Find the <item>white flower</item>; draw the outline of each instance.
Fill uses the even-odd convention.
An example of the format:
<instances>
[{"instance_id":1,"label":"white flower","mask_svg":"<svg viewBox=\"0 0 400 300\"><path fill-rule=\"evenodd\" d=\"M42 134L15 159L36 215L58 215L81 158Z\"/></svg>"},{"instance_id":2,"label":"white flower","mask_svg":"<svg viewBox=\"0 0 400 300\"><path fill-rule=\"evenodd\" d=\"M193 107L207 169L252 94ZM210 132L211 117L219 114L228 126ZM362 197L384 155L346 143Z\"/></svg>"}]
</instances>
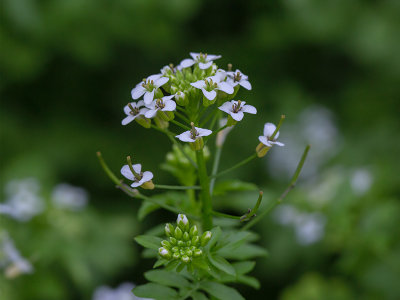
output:
<instances>
[{"instance_id":1,"label":"white flower","mask_svg":"<svg viewBox=\"0 0 400 300\"><path fill-rule=\"evenodd\" d=\"M257 112L256 108L253 106L244 104L247 102L238 100L239 101L233 100L225 102L222 106L219 107L219 109L227 113L236 121L240 121L243 119L244 113L244 112L252 114L256 114Z\"/></svg>"},{"instance_id":2,"label":"white flower","mask_svg":"<svg viewBox=\"0 0 400 300\"><path fill-rule=\"evenodd\" d=\"M6 187L6 191L8 195L8 197L5 203L0 205L0 214L6 214L19 221L25 222L28 221L35 216L41 213L44 209L44 201L37 193L40 187L38 182L32 178L21 180L14 180L9 182Z\"/></svg>"},{"instance_id":3,"label":"white flower","mask_svg":"<svg viewBox=\"0 0 400 300\"><path fill-rule=\"evenodd\" d=\"M121 174L128 179L134 181L131 185L132 188L138 187L145 183L149 181L153 178L153 173L149 171L141 172L141 164L134 164L136 165L132 165L132 166L134 173L133 173L128 165L124 165L121 169Z\"/></svg>"},{"instance_id":4,"label":"white flower","mask_svg":"<svg viewBox=\"0 0 400 300\"><path fill-rule=\"evenodd\" d=\"M231 84L234 87L239 84L240 85L248 90L250 90L253 88L248 80L248 76L242 73L241 72L241 71L237 69L235 72L231 71L226 72L228 78L227 82Z\"/></svg>"},{"instance_id":5,"label":"white flower","mask_svg":"<svg viewBox=\"0 0 400 300\"><path fill-rule=\"evenodd\" d=\"M199 138L201 137L210 135L212 132L211 130L195 127L193 126L191 130L183 132L175 137L184 142L194 142Z\"/></svg>"},{"instance_id":6,"label":"white flower","mask_svg":"<svg viewBox=\"0 0 400 300\"><path fill-rule=\"evenodd\" d=\"M174 111L176 108L176 103L172 100L171 99L175 96L173 95L169 96L165 96L159 99L153 101L148 105L147 106L148 110L145 114L146 119L147 118L152 118L156 115L158 110L165 111Z\"/></svg>"},{"instance_id":7,"label":"white flower","mask_svg":"<svg viewBox=\"0 0 400 300\"><path fill-rule=\"evenodd\" d=\"M215 60L221 58L221 55L217 55L207 54L200 53L190 52L190 54L192 57L192 59L184 59L180 64L181 67L184 68L190 67L196 63L198 63L200 69L207 69L213 64L213 60Z\"/></svg>"},{"instance_id":8,"label":"white flower","mask_svg":"<svg viewBox=\"0 0 400 300\"><path fill-rule=\"evenodd\" d=\"M33 272L33 267L31 263L27 259L23 258L18 250L15 246L12 240L8 235L6 231L0 238L0 254L1 252L0 266L6 266L5 273L7 277L12 278L16 277L20 274L27 274Z\"/></svg>"},{"instance_id":9,"label":"white flower","mask_svg":"<svg viewBox=\"0 0 400 300\"><path fill-rule=\"evenodd\" d=\"M155 93L159 87L163 85L168 82L169 78L167 77L163 77L162 74L156 74L150 76L137 85L133 90L132 88L131 94L133 99L137 99L144 95L144 103L147 105L151 103L153 101Z\"/></svg>"},{"instance_id":10,"label":"white flower","mask_svg":"<svg viewBox=\"0 0 400 300\"><path fill-rule=\"evenodd\" d=\"M122 121L122 125L127 125L138 117L145 114L148 110L148 109L144 107L142 108L140 107L144 106L144 102L145 101L141 100L137 102L138 103L132 102L130 103L124 107L124 111L127 116Z\"/></svg>"},{"instance_id":11,"label":"white flower","mask_svg":"<svg viewBox=\"0 0 400 300\"><path fill-rule=\"evenodd\" d=\"M284 144L277 141L276 140L279 136L279 130L276 134L273 140L271 137L276 129L276 127L274 124L270 123L266 123L264 126L264 129L263 136L259 136L259 141L263 144L268 147L272 147L275 144L279 146L284 146Z\"/></svg>"},{"instance_id":12,"label":"white flower","mask_svg":"<svg viewBox=\"0 0 400 300\"><path fill-rule=\"evenodd\" d=\"M215 99L217 95L217 91L220 90L228 94L233 94L234 90L233 87L226 82L225 81L221 81L221 76L219 75L214 75L216 76L209 77L203 80L200 80L190 84L196 88L201 89L204 95L207 99L211 101Z\"/></svg>"},{"instance_id":13,"label":"white flower","mask_svg":"<svg viewBox=\"0 0 400 300\"><path fill-rule=\"evenodd\" d=\"M53 189L52 196L52 200L55 206L62 209L67 209L76 211L82 209L87 205L88 199L88 194L86 190L80 187L74 186L64 183L58 185Z\"/></svg>"}]
</instances>

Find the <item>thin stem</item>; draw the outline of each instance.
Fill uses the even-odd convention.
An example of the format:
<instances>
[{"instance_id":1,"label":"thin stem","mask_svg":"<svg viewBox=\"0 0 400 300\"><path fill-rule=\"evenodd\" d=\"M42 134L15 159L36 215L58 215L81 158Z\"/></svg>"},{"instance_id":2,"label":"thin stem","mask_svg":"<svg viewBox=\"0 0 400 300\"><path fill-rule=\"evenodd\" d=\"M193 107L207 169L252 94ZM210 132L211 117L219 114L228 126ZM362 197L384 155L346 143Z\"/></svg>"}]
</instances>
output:
<instances>
[{"instance_id":1,"label":"thin stem","mask_svg":"<svg viewBox=\"0 0 400 300\"><path fill-rule=\"evenodd\" d=\"M161 189L174 190L199 190L202 188L199 186L182 186L170 185L166 185L154 184L155 188Z\"/></svg>"},{"instance_id":2,"label":"thin stem","mask_svg":"<svg viewBox=\"0 0 400 300\"><path fill-rule=\"evenodd\" d=\"M184 121L190 124L190 120L183 114L177 111L173 112L180 118Z\"/></svg>"},{"instance_id":3,"label":"thin stem","mask_svg":"<svg viewBox=\"0 0 400 300\"><path fill-rule=\"evenodd\" d=\"M295 172L289 184L285 190L278 199L277 199L264 211L256 218L253 219L243 227L242 228L241 230L246 230L253 226L258 222L266 215L276 206L280 204L290 191L294 188L305 161L307 157L310 148L309 144L305 149L299 162Z\"/></svg>"},{"instance_id":4,"label":"thin stem","mask_svg":"<svg viewBox=\"0 0 400 300\"><path fill-rule=\"evenodd\" d=\"M248 213L247 213L240 218L241 222L247 221L254 217L255 217L261 203L263 195L263 191L260 191L259 194L259 196L255 205L254 208L249 210Z\"/></svg>"},{"instance_id":5,"label":"thin stem","mask_svg":"<svg viewBox=\"0 0 400 300\"><path fill-rule=\"evenodd\" d=\"M171 121L170 119L170 122L184 129L188 130L192 129L191 128L177 121L172 119Z\"/></svg>"},{"instance_id":6,"label":"thin stem","mask_svg":"<svg viewBox=\"0 0 400 300\"><path fill-rule=\"evenodd\" d=\"M210 183L210 193L212 196L216 179L215 175L217 174L218 169L221 155L222 151L222 147L216 147L216 152L215 152L213 164L212 171L210 178L211 178Z\"/></svg>"},{"instance_id":7,"label":"thin stem","mask_svg":"<svg viewBox=\"0 0 400 300\"><path fill-rule=\"evenodd\" d=\"M209 178L207 174L206 164L204 158L203 149L196 151L196 156L198 167L198 171L199 179L201 187L202 209L202 220L203 230L210 230L212 227L212 201L210 193Z\"/></svg>"},{"instance_id":8,"label":"thin stem","mask_svg":"<svg viewBox=\"0 0 400 300\"><path fill-rule=\"evenodd\" d=\"M256 153L254 154L253 154L247 158L233 166L225 170L220 172L217 174L212 176L212 178L218 177L231 171L244 165L252 160L257 157L257 153Z\"/></svg>"},{"instance_id":9,"label":"thin stem","mask_svg":"<svg viewBox=\"0 0 400 300\"><path fill-rule=\"evenodd\" d=\"M285 119L285 115L281 115L281 118L275 130L271 136L270 139L273 140L278 132L279 132L279 130L282 124Z\"/></svg>"},{"instance_id":10,"label":"thin stem","mask_svg":"<svg viewBox=\"0 0 400 300\"><path fill-rule=\"evenodd\" d=\"M235 216L223 213L218 212L216 211L212 211L212 214L215 216L227 218L232 219L236 219L238 220L242 218L239 216Z\"/></svg>"}]
</instances>

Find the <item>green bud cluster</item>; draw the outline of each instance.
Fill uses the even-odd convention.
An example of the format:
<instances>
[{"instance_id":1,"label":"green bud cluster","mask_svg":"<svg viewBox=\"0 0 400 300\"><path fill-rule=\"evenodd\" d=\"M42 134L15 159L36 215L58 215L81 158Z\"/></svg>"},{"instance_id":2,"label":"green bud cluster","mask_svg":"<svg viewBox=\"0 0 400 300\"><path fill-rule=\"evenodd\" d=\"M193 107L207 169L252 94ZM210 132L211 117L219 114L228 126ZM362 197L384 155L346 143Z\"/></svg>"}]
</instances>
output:
<instances>
[{"instance_id":1,"label":"green bud cluster","mask_svg":"<svg viewBox=\"0 0 400 300\"><path fill-rule=\"evenodd\" d=\"M205 247L211 238L212 234L210 231L206 231L200 236L196 225L190 226L189 221L185 215L179 213L176 227L169 223L166 224L165 229L165 234L170 239L161 241L161 246L158 251L159 255L165 259L170 260L179 260L185 263L190 263L193 258L200 257L203 253L201 247Z\"/></svg>"}]
</instances>

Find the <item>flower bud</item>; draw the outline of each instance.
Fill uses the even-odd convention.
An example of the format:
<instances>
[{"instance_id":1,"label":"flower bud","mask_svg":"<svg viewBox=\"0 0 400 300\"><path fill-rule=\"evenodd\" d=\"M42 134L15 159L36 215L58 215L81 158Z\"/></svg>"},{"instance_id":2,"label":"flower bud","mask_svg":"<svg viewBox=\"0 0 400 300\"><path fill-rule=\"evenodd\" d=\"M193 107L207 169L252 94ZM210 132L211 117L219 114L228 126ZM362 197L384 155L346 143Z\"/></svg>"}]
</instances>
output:
<instances>
[{"instance_id":1,"label":"flower bud","mask_svg":"<svg viewBox=\"0 0 400 300\"><path fill-rule=\"evenodd\" d=\"M261 157L265 156L271 147L269 147L263 144L264 143L259 143L259 144L256 148L256 150L257 156L261 158Z\"/></svg>"},{"instance_id":2,"label":"flower bud","mask_svg":"<svg viewBox=\"0 0 400 300\"><path fill-rule=\"evenodd\" d=\"M181 261L185 263L189 263L190 261L190 257L186 255L184 255L181 257Z\"/></svg>"},{"instance_id":3,"label":"flower bud","mask_svg":"<svg viewBox=\"0 0 400 300\"><path fill-rule=\"evenodd\" d=\"M153 187L155 187L153 182L152 181L152 180L145 182L140 186L144 189L148 189L150 190L155 188Z\"/></svg>"},{"instance_id":4,"label":"flower bud","mask_svg":"<svg viewBox=\"0 0 400 300\"><path fill-rule=\"evenodd\" d=\"M177 242L178 247L184 247L185 246L185 242L184 242L180 240Z\"/></svg>"},{"instance_id":5,"label":"flower bud","mask_svg":"<svg viewBox=\"0 0 400 300\"><path fill-rule=\"evenodd\" d=\"M199 245L200 241L200 237L196 235L196 237L195 235L192 239L192 245L195 246Z\"/></svg>"},{"instance_id":6,"label":"flower bud","mask_svg":"<svg viewBox=\"0 0 400 300\"><path fill-rule=\"evenodd\" d=\"M188 248L185 252L187 256L191 257L192 255L193 257L193 252L189 249Z\"/></svg>"},{"instance_id":7,"label":"flower bud","mask_svg":"<svg viewBox=\"0 0 400 300\"><path fill-rule=\"evenodd\" d=\"M201 246L203 246L203 247L207 245L207 244L211 238L212 237L212 233L209 231L205 231L207 232L204 232L201 238Z\"/></svg>"},{"instance_id":8,"label":"flower bud","mask_svg":"<svg viewBox=\"0 0 400 300\"><path fill-rule=\"evenodd\" d=\"M171 249L172 251L172 252L176 253L174 252L179 252L179 247L176 246Z\"/></svg>"},{"instance_id":9,"label":"flower bud","mask_svg":"<svg viewBox=\"0 0 400 300\"><path fill-rule=\"evenodd\" d=\"M186 216L187 215L181 214L179 214L177 219L177 223L180 228L184 231L188 231L189 227L189 222Z\"/></svg>"},{"instance_id":10,"label":"flower bud","mask_svg":"<svg viewBox=\"0 0 400 300\"><path fill-rule=\"evenodd\" d=\"M174 233L174 235L176 239L179 240L181 239L183 234L182 230L178 227L176 227ZM179 241L178 242L179 245Z\"/></svg>"},{"instance_id":11,"label":"flower bud","mask_svg":"<svg viewBox=\"0 0 400 300\"><path fill-rule=\"evenodd\" d=\"M162 246L166 249L171 249L172 247L172 245L170 244L171 243L165 240L164 239L161 243Z\"/></svg>"},{"instance_id":12,"label":"flower bud","mask_svg":"<svg viewBox=\"0 0 400 300\"><path fill-rule=\"evenodd\" d=\"M172 258L175 259L179 259L181 256L179 252L175 252L174 254L173 252Z\"/></svg>"},{"instance_id":13,"label":"flower bud","mask_svg":"<svg viewBox=\"0 0 400 300\"><path fill-rule=\"evenodd\" d=\"M190 236L192 237L197 235L198 233L198 229L196 225L193 225L190 230Z\"/></svg>"},{"instance_id":14,"label":"flower bud","mask_svg":"<svg viewBox=\"0 0 400 300\"><path fill-rule=\"evenodd\" d=\"M190 142L189 144L192 150L195 151L201 150L204 146L203 138L202 137L198 137L195 141L196 142Z\"/></svg>"},{"instance_id":15,"label":"flower bud","mask_svg":"<svg viewBox=\"0 0 400 300\"><path fill-rule=\"evenodd\" d=\"M173 225L169 223L168 222L165 226L165 233L167 237L171 237L175 229Z\"/></svg>"},{"instance_id":16,"label":"flower bud","mask_svg":"<svg viewBox=\"0 0 400 300\"><path fill-rule=\"evenodd\" d=\"M135 121L140 125L145 128L150 128L151 126L151 119L146 118L142 116L140 116L136 118L135 117Z\"/></svg>"},{"instance_id":17,"label":"flower bud","mask_svg":"<svg viewBox=\"0 0 400 300\"><path fill-rule=\"evenodd\" d=\"M190 240L186 242L186 246L189 247L193 244L192 243Z\"/></svg>"},{"instance_id":18,"label":"flower bud","mask_svg":"<svg viewBox=\"0 0 400 300\"><path fill-rule=\"evenodd\" d=\"M178 105L182 106L186 106L188 104L189 100L186 94L180 91L178 91L175 95L175 100Z\"/></svg>"},{"instance_id":19,"label":"flower bud","mask_svg":"<svg viewBox=\"0 0 400 300\"><path fill-rule=\"evenodd\" d=\"M189 241L190 237L188 232L184 232L183 237L183 241Z\"/></svg>"},{"instance_id":20,"label":"flower bud","mask_svg":"<svg viewBox=\"0 0 400 300\"><path fill-rule=\"evenodd\" d=\"M203 253L201 249L195 249L193 255L195 256L193 257L198 257L202 255L202 253Z\"/></svg>"},{"instance_id":21,"label":"flower bud","mask_svg":"<svg viewBox=\"0 0 400 300\"><path fill-rule=\"evenodd\" d=\"M170 243L173 245L176 245L177 244L177 240L173 237L171 235L170 239ZM174 231L173 232L174 234Z\"/></svg>"},{"instance_id":22,"label":"flower bud","mask_svg":"<svg viewBox=\"0 0 400 300\"><path fill-rule=\"evenodd\" d=\"M164 247L160 247L158 250L159 255L164 258L166 259L170 259L171 258L171 254L169 250L165 249Z\"/></svg>"}]
</instances>

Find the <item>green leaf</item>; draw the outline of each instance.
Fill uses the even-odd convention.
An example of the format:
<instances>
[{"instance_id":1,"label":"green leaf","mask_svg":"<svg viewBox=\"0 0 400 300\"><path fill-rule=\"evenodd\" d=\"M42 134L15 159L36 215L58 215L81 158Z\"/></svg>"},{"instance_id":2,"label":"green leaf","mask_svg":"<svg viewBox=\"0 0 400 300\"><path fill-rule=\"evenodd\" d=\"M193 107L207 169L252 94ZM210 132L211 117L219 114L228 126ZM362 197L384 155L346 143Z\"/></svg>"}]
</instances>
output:
<instances>
[{"instance_id":1,"label":"green leaf","mask_svg":"<svg viewBox=\"0 0 400 300\"><path fill-rule=\"evenodd\" d=\"M225 235L223 239L219 244L217 248L221 249L225 247L229 247L230 249L235 248L239 246L245 242L251 236L251 232L243 231L233 231L235 232L230 232Z\"/></svg>"},{"instance_id":2,"label":"green leaf","mask_svg":"<svg viewBox=\"0 0 400 300\"><path fill-rule=\"evenodd\" d=\"M137 297L158 299L163 300L173 300L178 299L178 295L177 291L171 288L155 283L146 283L148 284L140 285L138 286L133 289L133 292Z\"/></svg>"},{"instance_id":3,"label":"green leaf","mask_svg":"<svg viewBox=\"0 0 400 300\"><path fill-rule=\"evenodd\" d=\"M246 274L247 273L254 269L256 263L253 261L243 261L241 262L237 262L232 264L232 265L235 269L237 274L240 275Z\"/></svg>"},{"instance_id":4,"label":"green leaf","mask_svg":"<svg viewBox=\"0 0 400 300\"><path fill-rule=\"evenodd\" d=\"M180 287L190 287L190 282L181 275L180 275L176 273L163 270L152 270L144 273L145 278L149 280L150 281L161 284L165 286L175 287L179 288Z\"/></svg>"},{"instance_id":5,"label":"green leaf","mask_svg":"<svg viewBox=\"0 0 400 300\"><path fill-rule=\"evenodd\" d=\"M232 288L216 282L208 281L203 281L205 282L201 282L200 287L210 294L211 295L219 299L240 300L245 300L236 290Z\"/></svg>"},{"instance_id":6,"label":"green leaf","mask_svg":"<svg viewBox=\"0 0 400 300\"><path fill-rule=\"evenodd\" d=\"M223 248L217 251L218 254L226 258L226 259L241 260L245 260L257 257L267 256L268 254L267 250L259 246L251 244L244 244L240 246L232 249L233 248L227 247Z\"/></svg>"},{"instance_id":7,"label":"green leaf","mask_svg":"<svg viewBox=\"0 0 400 300\"><path fill-rule=\"evenodd\" d=\"M147 215L156 210L160 208L161 207L157 204L146 201L143 201L138 211L137 216L139 221L142 221Z\"/></svg>"},{"instance_id":8,"label":"green leaf","mask_svg":"<svg viewBox=\"0 0 400 300\"><path fill-rule=\"evenodd\" d=\"M239 180L229 180L225 181L222 181L217 183L215 186L214 190L213 195L217 196L224 195L228 192L237 191L253 191L258 189L256 185L252 183L243 182Z\"/></svg>"},{"instance_id":9,"label":"green leaf","mask_svg":"<svg viewBox=\"0 0 400 300\"><path fill-rule=\"evenodd\" d=\"M135 241L139 244L146 248L155 249L157 249L161 247L161 243L162 239L158 237L149 235L140 235L136 237L135 236Z\"/></svg>"},{"instance_id":10,"label":"green leaf","mask_svg":"<svg viewBox=\"0 0 400 300\"><path fill-rule=\"evenodd\" d=\"M179 264L181 262L178 260L174 260L170 262L165 266L165 270L170 271L174 270Z\"/></svg>"},{"instance_id":11,"label":"green leaf","mask_svg":"<svg viewBox=\"0 0 400 300\"><path fill-rule=\"evenodd\" d=\"M237 281L240 283L245 284L252 287L256 289L259 289L260 287L260 283L256 278L249 276L241 275L237 277Z\"/></svg>"},{"instance_id":12,"label":"green leaf","mask_svg":"<svg viewBox=\"0 0 400 300\"><path fill-rule=\"evenodd\" d=\"M158 268L160 266L167 264L169 261L162 258L160 258L154 263L153 268L153 269Z\"/></svg>"},{"instance_id":13,"label":"green leaf","mask_svg":"<svg viewBox=\"0 0 400 300\"><path fill-rule=\"evenodd\" d=\"M193 293L192 296L193 300L208 300L208 296L207 298L203 293L197 291Z\"/></svg>"},{"instance_id":14,"label":"green leaf","mask_svg":"<svg viewBox=\"0 0 400 300\"><path fill-rule=\"evenodd\" d=\"M157 258L158 256L158 251L154 249L146 248L142 251L142 257L145 258Z\"/></svg>"},{"instance_id":15,"label":"green leaf","mask_svg":"<svg viewBox=\"0 0 400 300\"><path fill-rule=\"evenodd\" d=\"M233 266L226 260L222 257L218 255L212 255L208 256L209 259L211 264L218 269L230 275L235 276L236 276L236 272Z\"/></svg>"},{"instance_id":16,"label":"green leaf","mask_svg":"<svg viewBox=\"0 0 400 300\"><path fill-rule=\"evenodd\" d=\"M217 242L219 239L222 232L220 227L215 227L210 231L212 232L212 236L210 240L206 246L205 248L207 249L211 249Z\"/></svg>"}]
</instances>

